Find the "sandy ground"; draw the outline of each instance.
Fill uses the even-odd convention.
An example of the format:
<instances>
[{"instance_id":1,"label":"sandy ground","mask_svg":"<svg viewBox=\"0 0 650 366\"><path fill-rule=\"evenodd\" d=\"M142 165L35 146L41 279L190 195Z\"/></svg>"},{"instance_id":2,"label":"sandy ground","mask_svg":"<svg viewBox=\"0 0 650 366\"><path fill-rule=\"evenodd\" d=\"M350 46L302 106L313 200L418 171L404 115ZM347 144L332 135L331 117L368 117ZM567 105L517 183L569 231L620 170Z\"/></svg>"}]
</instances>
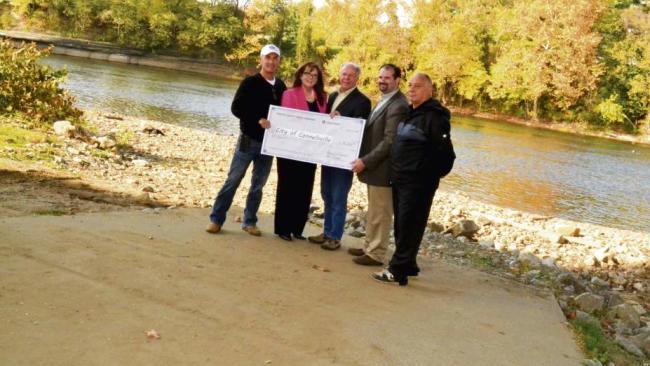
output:
<instances>
[{"instance_id":1,"label":"sandy ground","mask_svg":"<svg viewBox=\"0 0 650 366\"><path fill-rule=\"evenodd\" d=\"M579 365L582 358L553 296L484 273L439 262L423 262L423 274L404 288L376 283L369 277L370 269L353 265L345 251L327 252L305 242L286 243L270 235L272 216L262 216L260 225L266 234L259 239L242 232L233 219L240 214L233 211L222 234L212 236L203 231L208 209L173 209L156 213L133 209L115 212L85 213L69 216L25 216L0 218L0 365L178 365L183 364L248 365ZM161 339L148 339L144 332L152 328L161 333ZM344 238L346 245L359 245L355 238Z\"/></svg>"}]
</instances>

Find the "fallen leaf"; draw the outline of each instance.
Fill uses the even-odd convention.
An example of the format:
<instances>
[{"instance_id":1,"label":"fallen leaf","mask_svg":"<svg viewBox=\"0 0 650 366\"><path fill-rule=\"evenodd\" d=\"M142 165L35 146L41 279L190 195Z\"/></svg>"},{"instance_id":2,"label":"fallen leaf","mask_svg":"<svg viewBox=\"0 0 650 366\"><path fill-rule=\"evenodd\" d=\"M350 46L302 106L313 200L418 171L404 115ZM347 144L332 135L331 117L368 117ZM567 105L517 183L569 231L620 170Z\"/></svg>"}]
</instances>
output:
<instances>
[{"instance_id":1,"label":"fallen leaf","mask_svg":"<svg viewBox=\"0 0 650 366\"><path fill-rule=\"evenodd\" d=\"M314 264L312 267L314 269L318 270L322 272L329 272L331 271L327 268Z\"/></svg>"},{"instance_id":2,"label":"fallen leaf","mask_svg":"<svg viewBox=\"0 0 650 366\"><path fill-rule=\"evenodd\" d=\"M160 333L153 329L146 331L145 333L148 339L160 339L161 337Z\"/></svg>"}]
</instances>

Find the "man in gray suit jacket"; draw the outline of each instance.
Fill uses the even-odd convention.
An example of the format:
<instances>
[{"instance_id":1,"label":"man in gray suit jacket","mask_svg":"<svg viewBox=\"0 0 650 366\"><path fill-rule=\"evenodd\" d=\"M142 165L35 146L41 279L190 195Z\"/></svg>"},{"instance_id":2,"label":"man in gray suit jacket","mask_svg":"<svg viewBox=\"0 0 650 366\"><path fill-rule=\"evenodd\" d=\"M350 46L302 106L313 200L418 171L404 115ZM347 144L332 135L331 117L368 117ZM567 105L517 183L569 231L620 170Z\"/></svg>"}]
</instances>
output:
<instances>
[{"instance_id":1,"label":"man in gray suit jacket","mask_svg":"<svg viewBox=\"0 0 650 366\"><path fill-rule=\"evenodd\" d=\"M392 192L390 185L390 153L398 124L405 119L409 109L408 101L399 88L401 73L400 68L392 64L387 64L381 67L377 83L382 95L367 121L364 132L360 155L361 157L354 162L352 170L357 173L360 181L368 185L368 206L366 218L366 240L362 249L351 248L347 251L355 257L354 262L361 265L374 265L379 266L383 264L389 241L393 210Z\"/></svg>"}]
</instances>

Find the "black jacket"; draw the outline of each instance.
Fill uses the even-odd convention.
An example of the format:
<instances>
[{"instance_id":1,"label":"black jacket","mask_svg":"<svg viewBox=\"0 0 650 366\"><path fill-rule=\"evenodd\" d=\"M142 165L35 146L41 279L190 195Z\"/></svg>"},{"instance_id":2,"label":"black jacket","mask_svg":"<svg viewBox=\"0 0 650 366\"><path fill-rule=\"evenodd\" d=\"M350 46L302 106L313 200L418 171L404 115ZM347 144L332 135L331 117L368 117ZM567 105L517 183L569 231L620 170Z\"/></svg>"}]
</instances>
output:
<instances>
[{"instance_id":1,"label":"black jacket","mask_svg":"<svg viewBox=\"0 0 650 366\"><path fill-rule=\"evenodd\" d=\"M357 89L359 88L356 88L338 105L337 110L341 115L345 117L367 119L369 117L371 110L371 100ZM339 93L334 91L329 97L327 107L327 113L332 113L332 106Z\"/></svg>"},{"instance_id":2,"label":"black jacket","mask_svg":"<svg viewBox=\"0 0 650 366\"><path fill-rule=\"evenodd\" d=\"M442 175L446 174L441 166L444 165L442 148L450 144L450 111L434 99L430 99L414 109L411 105L406 120L398 125L396 136L392 149L391 162L392 178L393 182L408 182L437 183Z\"/></svg>"},{"instance_id":3,"label":"black jacket","mask_svg":"<svg viewBox=\"0 0 650 366\"><path fill-rule=\"evenodd\" d=\"M244 79L241 83L235 94L231 107L232 114L240 119L240 129L242 133L251 138L260 142L263 140L264 130L259 124L259 119L268 117L270 105L280 105L283 92L287 89L283 81L277 77L273 86L265 80L261 74L257 73Z\"/></svg>"}]
</instances>

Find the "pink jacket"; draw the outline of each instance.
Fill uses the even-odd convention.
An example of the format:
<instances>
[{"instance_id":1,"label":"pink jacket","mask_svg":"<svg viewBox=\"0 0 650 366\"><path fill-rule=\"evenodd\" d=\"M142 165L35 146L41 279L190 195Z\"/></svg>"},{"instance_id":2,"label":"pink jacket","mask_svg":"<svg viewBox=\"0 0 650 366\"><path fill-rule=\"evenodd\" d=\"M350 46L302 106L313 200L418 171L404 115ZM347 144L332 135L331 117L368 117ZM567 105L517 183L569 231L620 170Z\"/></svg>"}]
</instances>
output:
<instances>
[{"instance_id":1,"label":"pink jacket","mask_svg":"<svg viewBox=\"0 0 650 366\"><path fill-rule=\"evenodd\" d=\"M281 106L283 107L292 108L296 109L309 111L309 109L302 87L297 87L288 89L283 93L282 98ZM318 108L321 113L325 113L327 106L327 94L323 98L323 104L318 103Z\"/></svg>"}]
</instances>

